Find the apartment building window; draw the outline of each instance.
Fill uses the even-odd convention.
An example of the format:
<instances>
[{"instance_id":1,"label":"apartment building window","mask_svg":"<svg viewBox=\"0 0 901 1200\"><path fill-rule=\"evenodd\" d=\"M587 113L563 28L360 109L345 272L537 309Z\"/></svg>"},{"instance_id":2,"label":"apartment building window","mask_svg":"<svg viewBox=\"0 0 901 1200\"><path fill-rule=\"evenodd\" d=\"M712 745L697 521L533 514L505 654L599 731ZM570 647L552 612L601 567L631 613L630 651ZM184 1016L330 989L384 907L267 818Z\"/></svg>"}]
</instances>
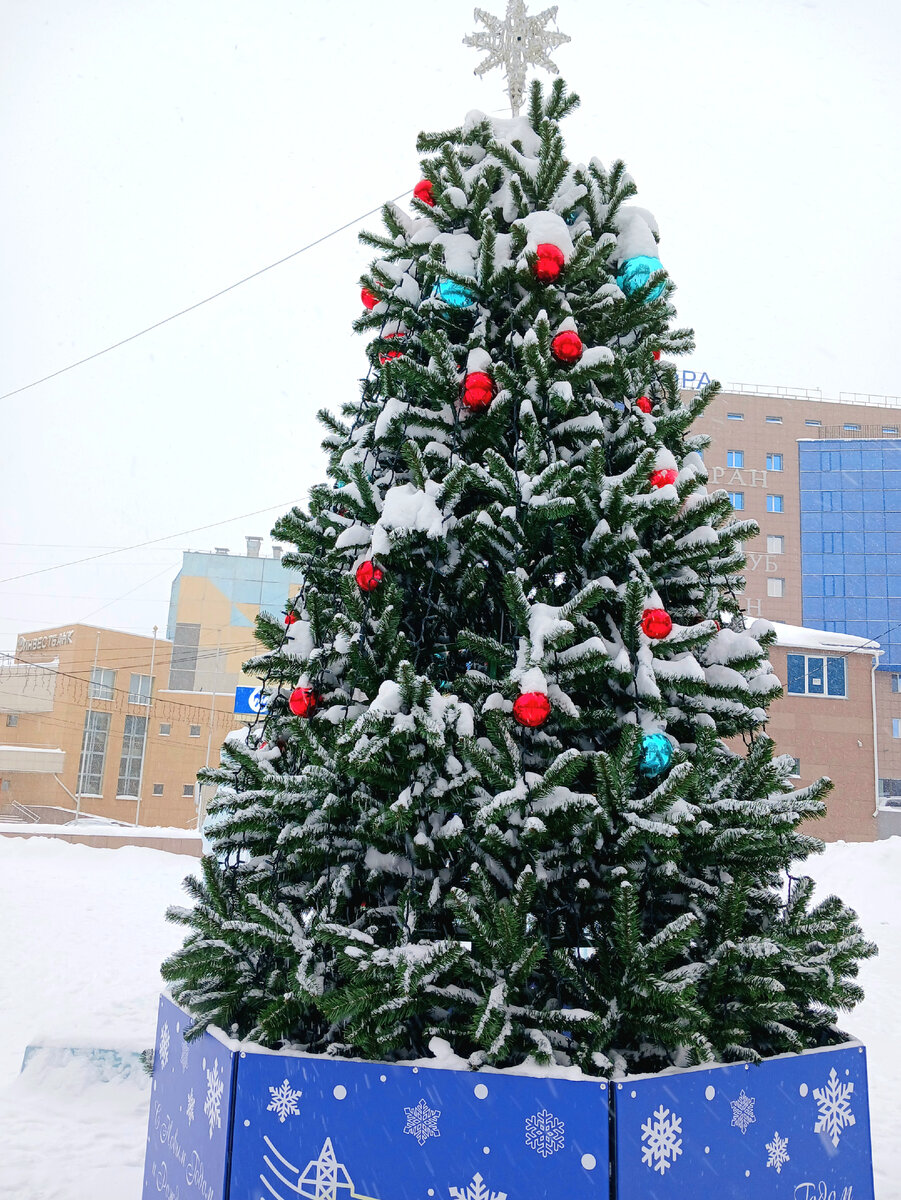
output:
<instances>
[{"instance_id":1,"label":"apartment building window","mask_svg":"<svg viewBox=\"0 0 901 1200\"><path fill-rule=\"evenodd\" d=\"M784 535L767 535L767 553L771 555L780 555L784 553Z\"/></svg>"},{"instance_id":2,"label":"apartment building window","mask_svg":"<svg viewBox=\"0 0 901 1200\"><path fill-rule=\"evenodd\" d=\"M159 727L159 735L167 737L171 735L171 724L167 723L161 723Z\"/></svg>"},{"instance_id":3,"label":"apartment building window","mask_svg":"<svg viewBox=\"0 0 901 1200\"><path fill-rule=\"evenodd\" d=\"M170 666L169 690L194 690L200 630L200 624L176 623Z\"/></svg>"},{"instance_id":4,"label":"apartment building window","mask_svg":"<svg viewBox=\"0 0 901 1200\"><path fill-rule=\"evenodd\" d=\"M882 427L881 431L882 435L893 436L897 436L898 432L898 427Z\"/></svg>"},{"instance_id":5,"label":"apartment building window","mask_svg":"<svg viewBox=\"0 0 901 1200\"><path fill-rule=\"evenodd\" d=\"M767 511L771 513L782 513L784 510L784 499L783 495L767 494Z\"/></svg>"},{"instance_id":6,"label":"apartment building window","mask_svg":"<svg viewBox=\"0 0 901 1200\"><path fill-rule=\"evenodd\" d=\"M766 468L768 471L781 472L783 469L783 454L770 453L766 457Z\"/></svg>"},{"instance_id":7,"label":"apartment building window","mask_svg":"<svg viewBox=\"0 0 901 1200\"><path fill-rule=\"evenodd\" d=\"M817 420L811 420L807 419L809 420L805 420L805 425L811 427L821 427L821 421Z\"/></svg>"},{"instance_id":8,"label":"apartment building window","mask_svg":"<svg viewBox=\"0 0 901 1200\"><path fill-rule=\"evenodd\" d=\"M139 792L146 736L147 720L145 716L126 715L117 787L117 798L136 798Z\"/></svg>"},{"instance_id":9,"label":"apartment building window","mask_svg":"<svg viewBox=\"0 0 901 1200\"><path fill-rule=\"evenodd\" d=\"M784 578L767 577L767 593L769 597L782 598L785 593L785 582Z\"/></svg>"},{"instance_id":10,"label":"apartment building window","mask_svg":"<svg viewBox=\"0 0 901 1200\"><path fill-rule=\"evenodd\" d=\"M92 669L89 692L89 696L91 700L111 701L114 696L116 671L112 669L96 667Z\"/></svg>"},{"instance_id":11,"label":"apartment building window","mask_svg":"<svg viewBox=\"0 0 901 1200\"><path fill-rule=\"evenodd\" d=\"M897 673L892 673L891 680L891 688L892 692L897 693L901 692L901 674Z\"/></svg>"},{"instance_id":12,"label":"apartment building window","mask_svg":"<svg viewBox=\"0 0 901 1200\"><path fill-rule=\"evenodd\" d=\"M154 783L152 786L152 794L155 796L162 796L164 793L164 785L161 783Z\"/></svg>"},{"instance_id":13,"label":"apartment building window","mask_svg":"<svg viewBox=\"0 0 901 1200\"><path fill-rule=\"evenodd\" d=\"M732 420L744 420L744 413L731 412L727 414L727 419Z\"/></svg>"},{"instance_id":14,"label":"apartment building window","mask_svg":"<svg viewBox=\"0 0 901 1200\"><path fill-rule=\"evenodd\" d=\"M86 713L82 747L78 774L77 791L81 795L101 796L106 753L111 717L110 713L92 711Z\"/></svg>"},{"instance_id":15,"label":"apartment building window","mask_svg":"<svg viewBox=\"0 0 901 1200\"><path fill-rule=\"evenodd\" d=\"M792 764L788 775L792 778L796 778L800 777L800 760L796 757L792 757Z\"/></svg>"},{"instance_id":16,"label":"apartment building window","mask_svg":"<svg viewBox=\"0 0 901 1200\"><path fill-rule=\"evenodd\" d=\"M18 725L18 714L8 714L6 718L6 727L14 727Z\"/></svg>"},{"instance_id":17,"label":"apartment building window","mask_svg":"<svg viewBox=\"0 0 901 1200\"><path fill-rule=\"evenodd\" d=\"M194 793L194 784L183 784L183 797L193 797Z\"/></svg>"},{"instance_id":18,"label":"apartment building window","mask_svg":"<svg viewBox=\"0 0 901 1200\"><path fill-rule=\"evenodd\" d=\"M201 733L201 729L200 725L189 725L189 736L193 738L197 737L199 738Z\"/></svg>"},{"instance_id":19,"label":"apartment building window","mask_svg":"<svg viewBox=\"0 0 901 1200\"><path fill-rule=\"evenodd\" d=\"M149 705L151 700L153 677L148 675L131 674L128 700L129 704Z\"/></svg>"},{"instance_id":20,"label":"apartment building window","mask_svg":"<svg viewBox=\"0 0 901 1200\"><path fill-rule=\"evenodd\" d=\"M844 658L836 656L791 654L787 654L787 690L788 694L837 697L846 697L846 675Z\"/></svg>"},{"instance_id":21,"label":"apartment building window","mask_svg":"<svg viewBox=\"0 0 901 1200\"><path fill-rule=\"evenodd\" d=\"M766 419L766 423L775 423L782 424L782 417L774 415L767 415L765 419Z\"/></svg>"},{"instance_id":22,"label":"apartment building window","mask_svg":"<svg viewBox=\"0 0 901 1200\"><path fill-rule=\"evenodd\" d=\"M744 452L741 450L729 450L727 453L727 467L741 469L744 465Z\"/></svg>"},{"instance_id":23,"label":"apartment building window","mask_svg":"<svg viewBox=\"0 0 901 1200\"><path fill-rule=\"evenodd\" d=\"M893 739L901 738L901 719L895 717L892 721Z\"/></svg>"},{"instance_id":24,"label":"apartment building window","mask_svg":"<svg viewBox=\"0 0 901 1200\"><path fill-rule=\"evenodd\" d=\"M744 492L728 492L729 498L734 510L744 510Z\"/></svg>"},{"instance_id":25,"label":"apartment building window","mask_svg":"<svg viewBox=\"0 0 901 1200\"><path fill-rule=\"evenodd\" d=\"M860 425L853 423L847 423L843 425L843 431L860 431Z\"/></svg>"}]
</instances>

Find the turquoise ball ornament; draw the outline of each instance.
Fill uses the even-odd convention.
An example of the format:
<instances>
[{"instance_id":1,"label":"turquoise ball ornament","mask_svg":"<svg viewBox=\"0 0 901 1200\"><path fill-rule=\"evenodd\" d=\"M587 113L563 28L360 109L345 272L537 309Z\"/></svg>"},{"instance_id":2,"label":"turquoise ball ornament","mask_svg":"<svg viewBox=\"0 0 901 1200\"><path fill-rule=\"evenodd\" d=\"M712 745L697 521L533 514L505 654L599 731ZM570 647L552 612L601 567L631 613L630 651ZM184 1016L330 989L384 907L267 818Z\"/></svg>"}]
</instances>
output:
<instances>
[{"instance_id":1,"label":"turquoise ball ornament","mask_svg":"<svg viewBox=\"0 0 901 1200\"><path fill-rule=\"evenodd\" d=\"M651 275L664 269L661 261L654 256L638 255L624 261L619 267L616 281L619 287L629 296L642 287L646 285ZM658 298L663 292L665 286L661 283L652 290L646 298L648 302Z\"/></svg>"},{"instance_id":2,"label":"turquoise ball ornament","mask_svg":"<svg viewBox=\"0 0 901 1200\"><path fill-rule=\"evenodd\" d=\"M582 218L585 214L583 209L579 207L575 207L564 213L564 220L567 226L572 226L576 224L578 220Z\"/></svg>"},{"instance_id":3,"label":"turquoise ball ornament","mask_svg":"<svg viewBox=\"0 0 901 1200\"><path fill-rule=\"evenodd\" d=\"M664 734L660 733L644 734L641 743L641 756L639 764L639 772L646 777L653 778L658 776L668 769L672 762L673 754L672 744Z\"/></svg>"},{"instance_id":4,"label":"turquoise ball ornament","mask_svg":"<svg viewBox=\"0 0 901 1200\"><path fill-rule=\"evenodd\" d=\"M456 308L465 308L472 307L475 302L475 295L467 288L449 279L440 279L434 286L432 295L451 307Z\"/></svg>"}]
</instances>

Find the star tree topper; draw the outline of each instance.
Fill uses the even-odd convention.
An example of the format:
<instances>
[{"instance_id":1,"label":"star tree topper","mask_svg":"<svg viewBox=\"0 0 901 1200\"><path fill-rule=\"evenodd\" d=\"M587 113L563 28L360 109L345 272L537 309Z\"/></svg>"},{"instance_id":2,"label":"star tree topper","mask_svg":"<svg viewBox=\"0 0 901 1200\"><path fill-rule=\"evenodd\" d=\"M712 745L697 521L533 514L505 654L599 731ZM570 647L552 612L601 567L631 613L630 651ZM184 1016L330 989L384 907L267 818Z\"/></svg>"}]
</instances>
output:
<instances>
[{"instance_id":1,"label":"star tree topper","mask_svg":"<svg viewBox=\"0 0 901 1200\"><path fill-rule=\"evenodd\" d=\"M558 74L558 69L548 54L572 39L568 35L544 29L548 21L556 19L557 6L549 7L533 17L527 14L524 0L508 0L505 21L478 8L474 9L474 19L486 25L486 31L467 35L463 43L490 53L473 72L480 76L494 67L503 66L507 77L507 88L513 116L518 116L525 97L526 70L529 65L539 66L553 74Z\"/></svg>"}]
</instances>

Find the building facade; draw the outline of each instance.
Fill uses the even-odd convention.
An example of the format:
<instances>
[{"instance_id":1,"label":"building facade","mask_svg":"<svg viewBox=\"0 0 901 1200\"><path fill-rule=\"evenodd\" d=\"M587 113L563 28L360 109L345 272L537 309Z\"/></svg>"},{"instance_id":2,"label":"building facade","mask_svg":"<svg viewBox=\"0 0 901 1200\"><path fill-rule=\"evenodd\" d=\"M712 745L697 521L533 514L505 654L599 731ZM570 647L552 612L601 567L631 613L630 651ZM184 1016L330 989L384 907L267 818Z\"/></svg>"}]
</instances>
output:
<instances>
[{"instance_id":1,"label":"building facade","mask_svg":"<svg viewBox=\"0 0 901 1200\"><path fill-rule=\"evenodd\" d=\"M199 799L195 776L201 767L218 761L218 749L228 732L242 723L233 713L234 693L189 694L171 691L165 686L169 677L173 647L167 640L77 624L52 630L19 634L15 661L0 664L0 807L12 815L25 809L59 821L77 812L126 822L187 828L196 825Z\"/></svg>"}]
</instances>

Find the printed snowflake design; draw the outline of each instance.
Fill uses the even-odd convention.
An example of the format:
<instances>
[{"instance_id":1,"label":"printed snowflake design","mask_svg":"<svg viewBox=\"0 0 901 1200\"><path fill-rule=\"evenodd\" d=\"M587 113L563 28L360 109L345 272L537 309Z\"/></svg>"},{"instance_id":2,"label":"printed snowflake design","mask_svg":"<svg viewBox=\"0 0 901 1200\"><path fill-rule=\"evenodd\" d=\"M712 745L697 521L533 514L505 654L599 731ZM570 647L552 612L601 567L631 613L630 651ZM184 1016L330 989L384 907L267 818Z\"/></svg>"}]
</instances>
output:
<instances>
[{"instance_id":1,"label":"printed snowflake design","mask_svg":"<svg viewBox=\"0 0 901 1200\"><path fill-rule=\"evenodd\" d=\"M757 1122L754 1112L755 1098L748 1097L743 1088L738 1099L731 1102L732 1114L731 1126L739 1128L744 1136L749 1125Z\"/></svg>"},{"instance_id":2,"label":"printed snowflake design","mask_svg":"<svg viewBox=\"0 0 901 1200\"><path fill-rule=\"evenodd\" d=\"M776 1130L772 1142L766 1144L766 1149L768 1152L767 1167L775 1167L777 1174L781 1174L781 1167L791 1159L787 1151L788 1138L781 1138Z\"/></svg>"},{"instance_id":3,"label":"printed snowflake design","mask_svg":"<svg viewBox=\"0 0 901 1200\"><path fill-rule=\"evenodd\" d=\"M204 1105L204 1112L209 1120L209 1135L211 1139L214 1127L221 1128L221 1100L224 1082L219 1073L218 1061L214 1061L213 1068L206 1070L207 1082L207 1093Z\"/></svg>"},{"instance_id":4,"label":"printed snowflake design","mask_svg":"<svg viewBox=\"0 0 901 1200\"><path fill-rule=\"evenodd\" d=\"M186 1071L188 1065L189 1049L188 1043L182 1040L180 1055L181 1068L183 1072Z\"/></svg>"},{"instance_id":5,"label":"printed snowflake design","mask_svg":"<svg viewBox=\"0 0 901 1200\"><path fill-rule=\"evenodd\" d=\"M440 1137L440 1132L437 1127L437 1122L441 1114L440 1110L431 1110L421 1098L417 1105L413 1108L404 1107L404 1111L407 1118L407 1122L403 1132L415 1136L421 1147L429 1137Z\"/></svg>"},{"instance_id":6,"label":"printed snowflake design","mask_svg":"<svg viewBox=\"0 0 901 1200\"><path fill-rule=\"evenodd\" d=\"M642 1161L663 1175L673 1164L678 1156L682 1154L682 1138L677 1136L682 1133L681 1118L661 1104L650 1119L642 1123L642 1142L647 1141L647 1145L642 1147Z\"/></svg>"},{"instance_id":7,"label":"printed snowflake design","mask_svg":"<svg viewBox=\"0 0 901 1200\"><path fill-rule=\"evenodd\" d=\"M186 1116L189 1126L192 1124L195 1114L195 1097L192 1089L190 1089L187 1099L186 1108Z\"/></svg>"},{"instance_id":8,"label":"printed snowflake design","mask_svg":"<svg viewBox=\"0 0 901 1200\"><path fill-rule=\"evenodd\" d=\"M271 1101L267 1107L267 1111L273 1111L277 1113L281 1123L285 1122L287 1115L300 1115L296 1102L302 1096L302 1090L292 1090L286 1078L278 1088L268 1087L271 1094Z\"/></svg>"},{"instance_id":9,"label":"printed snowflake design","mask_svg":"<svg viewBox=\"0 0 901 1200\"><path fill-rule=\"evenodd\" d=\"M825 1132L836 1149L843 1128L855 1125L855 1118L850 1108L849 1099L854 1090L854 1083L841 1084L834 1068L831 1068L826 1086L813 1089L813 1095L817 1102L819 1110L819 1115L814 1127L814 1132Z\"/></svg>"},{"instance_id":10,"label":"printed snowflake design","mask_svg":"<svg viewBox=\"0 0 901 1200\"><path fill-rule=\"evenodd\" d=\"M164 1068L166 1067L169 1055L170 1039L169 1027L166 1021L162 1027L160 1034L159 1049L160 1064Z\"/></svg>"},{"instance_id":11,"label":"printed snowflake design","mask_svg":"<svg viewBox=\"0 0 901 1200\"><path fill-rule=\"evenodd\" d=\"M463 1190L453 1186L448 1189L453 1200L507 1200L506 1192L494 1192L484 1185L483 1178L480 1173L475 1173L470 1185Z\"/></svg>"},{"instance_id":12,"label":"printed snowflake design","mask_svg":"<svg viewBox=\"0 0 901 1200\"><path fill-rule=\"evenodd\" d=\"M544 1158L564 1148L564 1136L565 1130L564 1123L546 1110L542 1111L526 1119L526 1144Z\"/></svg>"}]
</instances>

